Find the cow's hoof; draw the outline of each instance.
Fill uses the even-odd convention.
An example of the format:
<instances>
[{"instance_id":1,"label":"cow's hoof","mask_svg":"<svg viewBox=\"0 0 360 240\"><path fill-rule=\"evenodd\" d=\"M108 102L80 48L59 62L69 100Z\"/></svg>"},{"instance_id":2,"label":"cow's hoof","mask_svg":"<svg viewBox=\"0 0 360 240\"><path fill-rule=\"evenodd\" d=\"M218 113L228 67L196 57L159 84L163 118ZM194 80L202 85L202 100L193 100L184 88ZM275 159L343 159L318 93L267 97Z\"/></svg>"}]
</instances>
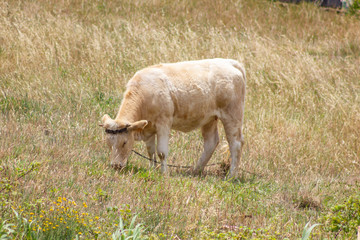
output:
<instances>
[{"instance_id":1,"label":"cow's hoof","mask_svg":"<svg viewBox=\"0 0 360 240\"><path fill-rule=\"evenodd\" d=\"M125 166L118 163L111 163L111 167L115 169L116 170L120 170L124 168Z\"/></svg>"},{"instance_id":2,"label":"cow's hoof","mask_svg":"<svg viewBox=\"0 0 360 240\"><path fill-rule=\"evenodd\" d=\"M193 176L201 176L202 172L202 170L197 169L193 169L191 172Z\"/></svg>"}]
</instances>

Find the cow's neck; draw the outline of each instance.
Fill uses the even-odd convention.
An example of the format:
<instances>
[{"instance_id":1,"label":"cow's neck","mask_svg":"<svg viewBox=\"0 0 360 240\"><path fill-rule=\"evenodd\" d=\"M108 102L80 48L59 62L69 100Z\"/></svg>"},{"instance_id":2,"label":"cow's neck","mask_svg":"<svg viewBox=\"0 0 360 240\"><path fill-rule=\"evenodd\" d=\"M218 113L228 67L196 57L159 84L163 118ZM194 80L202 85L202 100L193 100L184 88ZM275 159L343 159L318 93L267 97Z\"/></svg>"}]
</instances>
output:
<instances>
[{"instance_id":1,"label":"cow's neck","mask_svg":"<svg viewBox=\"0 0 360 240\"><path fill-rule=\"evenodd\" d=\"M124 98L121 105L118 113L116 117L116 121L117 120L125 122L132 123L136 121L142 120L141 117L141 112L142 98L135 92L131 91L127 91L125 94Z\"/></svg>"}]
</instances>

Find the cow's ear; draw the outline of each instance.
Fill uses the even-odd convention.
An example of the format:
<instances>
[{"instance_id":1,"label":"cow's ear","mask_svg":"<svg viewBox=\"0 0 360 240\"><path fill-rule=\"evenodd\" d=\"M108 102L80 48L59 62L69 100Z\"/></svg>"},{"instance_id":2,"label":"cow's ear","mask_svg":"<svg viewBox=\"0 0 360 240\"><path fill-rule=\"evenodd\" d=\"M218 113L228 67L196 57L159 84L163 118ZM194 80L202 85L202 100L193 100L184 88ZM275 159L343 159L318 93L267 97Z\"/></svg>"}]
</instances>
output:
<instances>
[{"instance_id":1,"label":"cow's ear","mask_svg":"<svg viewBox=\"0 0 360 240\"><path fill-rule=\"evenodd\" d=\"M99 125L100 126L106 128L112 127L115 123L116 124L109 116L110 115L106 114L102 117L101 122Z\"/></svg>"},{"instance_id":2,"label":"cow's ear","mask_svg":"<svg viewBox=\"0 0 360 240\"><path fill-rule=\"evenodd\" d=\"M145 128L145 127L148 123L148 121L146 120L141 120L136 122L135 122L131 124L130 125L127 129L130 131L135 130L141 130Z\"/></svg>"},{"instance_id":3,"label":"cow's ear","mask_svg":"<svg viewBox=\"0 0 360 240\"><path fill-rule=\"evenodd\" d=\"M108 114L105 114L101 119L103 126L107 120L110 119L111 119Z\"/></svg>"}]
</instances>

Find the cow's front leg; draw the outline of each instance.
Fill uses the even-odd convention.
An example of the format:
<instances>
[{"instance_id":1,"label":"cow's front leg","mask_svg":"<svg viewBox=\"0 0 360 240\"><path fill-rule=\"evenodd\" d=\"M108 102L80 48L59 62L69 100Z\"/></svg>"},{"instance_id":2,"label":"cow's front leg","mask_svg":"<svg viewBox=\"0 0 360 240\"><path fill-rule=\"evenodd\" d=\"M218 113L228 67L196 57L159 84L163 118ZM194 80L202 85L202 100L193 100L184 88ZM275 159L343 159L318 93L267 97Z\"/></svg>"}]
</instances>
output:
<instances>
[{"instance_id":1,"label":"cow's front leg","mask_svg":"<svg viewBox=\"0 0 360 240\"><path fill-rule=\"evenodd\" d=\"M164 174L168 174L168 169L166 161L166 159L168 155L168 146L170 130L169 128L162 128L157 131L157 153L161 163L161 172Z\"/></svg>"},{"instance_id":2,"label":"cow's front leg","mask_svg":"<svg viewBox=\"0 0 360 240\"><path fill-rule=\"evenodd\" d=\"M154 134L147 140L145 142L147 149L148 154L150 159L151 159L150 163L150 167L153 168L157 167L156 166L156 156L155 152L156 148L155 143L155 134Z\"/></svg>"}]
</instances>

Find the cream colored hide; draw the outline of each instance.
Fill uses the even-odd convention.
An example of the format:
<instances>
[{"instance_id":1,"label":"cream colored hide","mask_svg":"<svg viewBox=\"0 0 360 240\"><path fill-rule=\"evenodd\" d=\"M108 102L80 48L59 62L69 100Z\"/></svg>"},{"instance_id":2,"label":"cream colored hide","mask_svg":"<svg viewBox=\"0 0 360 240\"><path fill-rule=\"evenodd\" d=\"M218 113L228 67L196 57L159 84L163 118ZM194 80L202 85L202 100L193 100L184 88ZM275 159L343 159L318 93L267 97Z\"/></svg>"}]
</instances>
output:
<instances>
[{"instance_id":1,"label":"cream colored hide","mask_svg":"<svg viewBox=\"0 0 360 240\"><path fill-rule=\"evenodd\" d=\"M217 124L219 118L223 123L232 159L228 177L235 177L237 173L243 144L242 124L243 120L246 82L245 71L242 65L237 61L229 59L207 59L209 60L191 61L156 65L138 71L128 83L121 106L115 119L111 119L108 115L103 116L102 125L106 130L106 139L111 151L111 165L116 168L124 167L133 147L134 141L143 140L146 144L147 150L150 158L156 161L155 148L161 163L161 170L164 174L168 172L166 161L168 154L168 143L171 129L186 132L200 128L204 139L204 150L194 169L194 173L202 172L218 144L219 140ZM157 141L157 146L155 146L155 134ZM155 166L155 162L151 162L151 166Z\"/></svg>"}]
</instances>

